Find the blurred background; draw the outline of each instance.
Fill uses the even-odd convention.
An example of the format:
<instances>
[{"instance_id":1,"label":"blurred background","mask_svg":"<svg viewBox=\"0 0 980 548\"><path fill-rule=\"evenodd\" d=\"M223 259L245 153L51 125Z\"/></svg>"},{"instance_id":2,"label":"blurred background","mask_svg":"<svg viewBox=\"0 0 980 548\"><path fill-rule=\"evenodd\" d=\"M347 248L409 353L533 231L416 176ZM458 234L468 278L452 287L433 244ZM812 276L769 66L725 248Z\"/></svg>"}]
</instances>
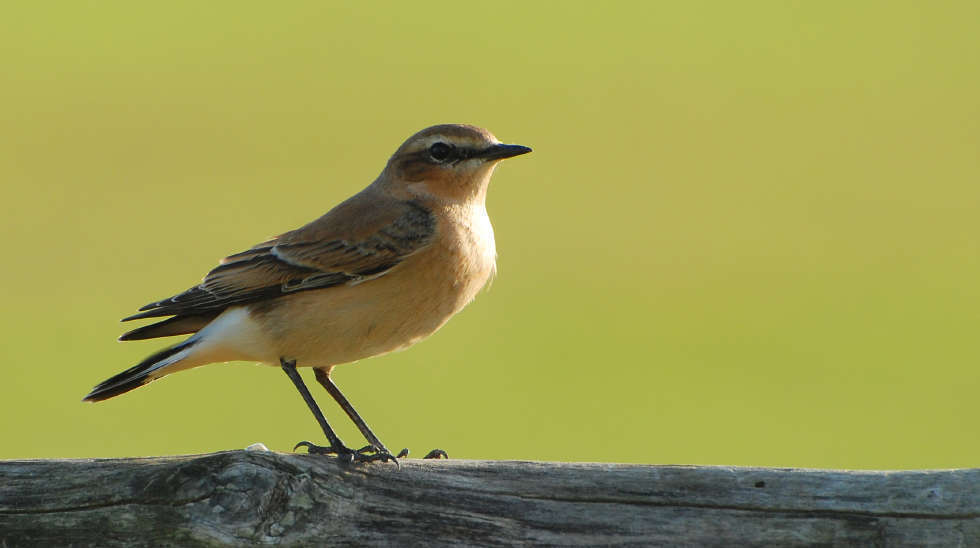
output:
<instances>
[{"instance_id":1,"label":"blurred background","mask_svg":"<svg viewBox=\"0 0 980 548\"><path fill-rule=\"evenodd\" d=\"M0 224L4 237L0 458L112 457L211 452L262 442L280 452L322 434L294 388L279 369L235 362L183 372L102 404L82 404L88 389L171 341L114 342L126 327L116 322L142 305L193 286L220 258L311 220L374 179L397 146L413 132L435 123L463 122L486 126L504 141L530 145L535 153L500 165L487 202L497 233L499 275L492 287L436 335L407 351L337 368L333 378L390 448L410 447L417 457L438 446L458 458L906 469L980 465L980 153L980 2L694 2L563 4L498 1L487 3L395 3L355 7L338 3L9 3L0 9ZM351 446L363 443L354 427L304 370L327 415Z\"/></svg>"}]
</instances>

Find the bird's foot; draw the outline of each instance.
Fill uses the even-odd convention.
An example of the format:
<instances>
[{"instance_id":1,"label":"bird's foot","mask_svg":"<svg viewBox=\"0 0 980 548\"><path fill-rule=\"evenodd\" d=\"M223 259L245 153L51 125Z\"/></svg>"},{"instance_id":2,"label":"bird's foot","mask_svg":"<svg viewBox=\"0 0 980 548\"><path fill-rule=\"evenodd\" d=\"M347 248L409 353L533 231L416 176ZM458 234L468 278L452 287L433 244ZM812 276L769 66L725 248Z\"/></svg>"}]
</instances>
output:
<instances>
[{"instance_id":1,"label":"bird's foot","mask_svg":"<svg viewBox=\"0 0 980 548\"><path fill-rule=\"evenodd\" d=\"M398 465L398 459L385 449L380 449L372 445L369 445L356 450L351 449L341 444L337 446L320 446L307 441L301 441L294 446L294 451L300 447L306 447L309 454L328 455L336 455L341 462L348 463L355 463L374 462L378 461L385 462L391 461Z\"/></svg>"},{"instance_id":2,"label":"bird's foot","mask_svg":"<svg viewBox=\"0 0 980 548\"><path fill-rule=\"evenodd\" d=\"M448 454L444 450L438 449L434 449L426 454L422 459L449 459ZM405 448L398 453L397 458L406 458L409 454L409 449Z\"/></svg>"},{"instance_id":3,"label":"bird's foot","mask_svg":"<svg viewBox=\"0 0 980 548\"><path fill-rule=\"evenodd\" d=\"M436 459L434 460L443 459L449 459L447 452L441 449L433 449L422 458L425 459Z\"/></svg>"}]
</instances>

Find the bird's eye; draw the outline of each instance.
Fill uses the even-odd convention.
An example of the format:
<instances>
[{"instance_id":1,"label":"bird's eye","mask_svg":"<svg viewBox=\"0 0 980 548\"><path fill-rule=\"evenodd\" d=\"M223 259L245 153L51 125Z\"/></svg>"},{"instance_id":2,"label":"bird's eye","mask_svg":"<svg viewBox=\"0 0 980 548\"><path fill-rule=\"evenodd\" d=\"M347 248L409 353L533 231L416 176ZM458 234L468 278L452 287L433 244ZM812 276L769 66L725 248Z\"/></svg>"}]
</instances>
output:
<instances>
[{"instance_id":1,"label":"bird's eye","mask_svg":"<svg viewBox=\"0 0 980 548\"><path fill-rule=\"evenodd\" d=\"M437 162L443 162L450 158L452 151L452 146L442 142L436 142L430 146L428 151L431 158Z\"/></svg>"}]
</instances>

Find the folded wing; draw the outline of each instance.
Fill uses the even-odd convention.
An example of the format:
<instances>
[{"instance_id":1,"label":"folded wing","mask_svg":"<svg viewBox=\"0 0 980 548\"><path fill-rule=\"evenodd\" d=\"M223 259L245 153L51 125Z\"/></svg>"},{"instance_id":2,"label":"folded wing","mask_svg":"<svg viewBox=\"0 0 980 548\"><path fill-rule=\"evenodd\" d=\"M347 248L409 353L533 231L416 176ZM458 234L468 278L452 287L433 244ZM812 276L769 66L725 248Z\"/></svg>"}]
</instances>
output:
<instances>
[{"instance_id":1,"label":"folded wing","mask_svg":"<svg viewBox=\"0 0 980 548\"><path fill-rule=\"evenodd\" d=\"M324 289L367 281L384 275L406 258L429 245L436 228L435 218L426 208L414 202L387 202L380 208L377 201L361 200L356 196L310 224L226 258L204 278L200 284L172 297L151 303L141 308L139 313L122 319L126 321L144 318L174 316L167 320L126 333L120 340L142 339L197 331L226 308L284 296L301 291Z\"/></svg>"}]
</instances>

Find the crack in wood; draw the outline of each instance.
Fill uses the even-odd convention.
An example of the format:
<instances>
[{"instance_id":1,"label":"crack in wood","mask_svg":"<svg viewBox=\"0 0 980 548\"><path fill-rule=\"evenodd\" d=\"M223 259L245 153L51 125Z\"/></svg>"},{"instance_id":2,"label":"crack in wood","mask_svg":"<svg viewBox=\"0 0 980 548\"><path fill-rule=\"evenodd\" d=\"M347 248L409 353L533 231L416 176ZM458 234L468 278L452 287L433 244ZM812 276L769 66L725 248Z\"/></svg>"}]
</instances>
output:
<instances>
[{"instance_id":1,"label":"crack in wood","mask_svg":"<svg viewBox=\"0 0 980 548\"><path fill-rule=\"evenodd\" d=\"M205 455L140 459L32 461L0 461L0 546L43 545L200 545L253 543L394 545L403 544L483 545L544 544L606 545L611 544L730 545L950 546L975 544L980 537L980 469L889 473L719 467L659 466L501 461L403 461L400 469L387 464L341 465L334 458L307 455L235 451Z\"/></svg>"}]
</instances>

